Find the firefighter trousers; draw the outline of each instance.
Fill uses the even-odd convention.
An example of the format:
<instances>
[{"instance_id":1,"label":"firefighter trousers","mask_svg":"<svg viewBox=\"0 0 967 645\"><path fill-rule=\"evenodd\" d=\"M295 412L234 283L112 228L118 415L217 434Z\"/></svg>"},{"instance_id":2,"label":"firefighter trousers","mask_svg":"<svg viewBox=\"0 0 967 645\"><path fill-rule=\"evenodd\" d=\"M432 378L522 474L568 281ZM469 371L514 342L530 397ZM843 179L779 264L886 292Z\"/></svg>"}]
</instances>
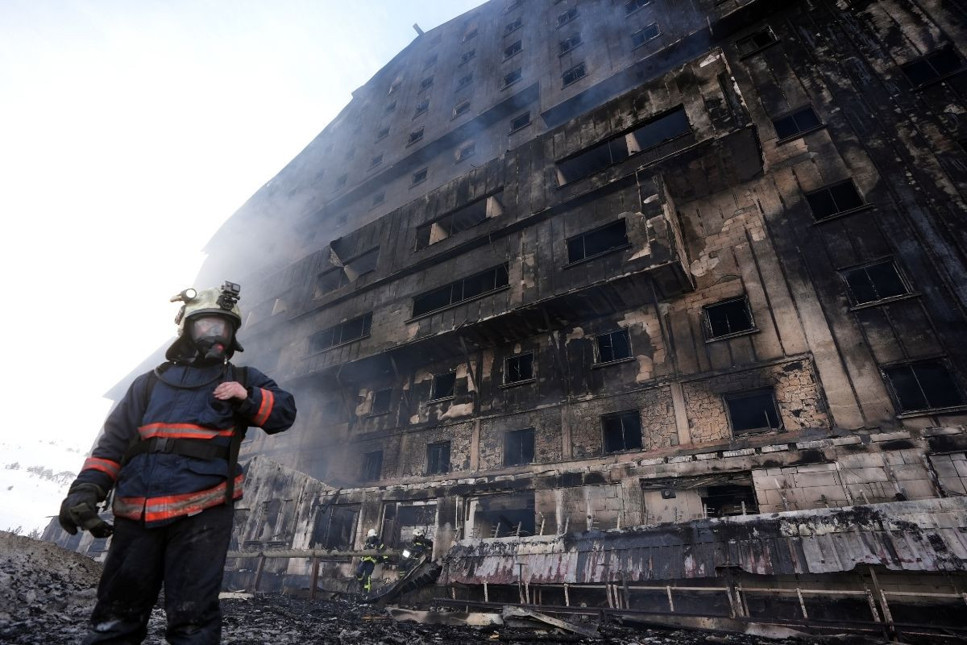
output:
<instances>
[{"instance_id":1,"label":"firefighter trousers","mask_svg":"<svg viewBox=\"0 0 967 645\"><path fill-rule=\"evenodd\" d=\"M221 613L219 601L224 565L233 527L233 506L221 505L206 510L194 516L180 518L171 524L147 529L141 521L116 518L114 533L98 589L98 599L91 617L93 629L84 644L116 644L141 643L146 636L148 620L163 584L165 613L167 618L166 640L173 645L218 644L221 636Z\"/></svg>"}]
</instances>

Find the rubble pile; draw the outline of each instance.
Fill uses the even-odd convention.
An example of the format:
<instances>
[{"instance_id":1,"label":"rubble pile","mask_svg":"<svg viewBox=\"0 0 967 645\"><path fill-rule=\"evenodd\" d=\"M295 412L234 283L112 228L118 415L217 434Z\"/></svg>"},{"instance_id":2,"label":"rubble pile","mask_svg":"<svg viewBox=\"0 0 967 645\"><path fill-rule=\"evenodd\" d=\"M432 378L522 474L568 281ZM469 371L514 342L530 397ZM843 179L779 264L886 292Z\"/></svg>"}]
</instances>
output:
<instances>
[{"instance_id":1,"label":"rubble pile","mask_svg":"<svg viewBox=\"0 0 967 645\"><path fill-rule=\"evenodd\" d=\"M447 620L444 610L430 611L385 610L349 599L317 600L274 594L229 593L222 600L224 616L223 642L239 645L291 645L313 643L348 645L433 645L451 643L466 645L501 643L610 643L658 645L712 643L736 645L790 644L801 642L794 638L775 640L745 635L712 634L707 632L658 630L575 622L570 626L597 633L593 639L546 623L525 627L509 623L473 627ZM87 631L87 620L94 603L101 565L85 556L36 540L0 531L0 642L20 645L78 643ZM149 622L148 644L164 643L164 613L156 607Z\"/></svg>"}]
</instances>

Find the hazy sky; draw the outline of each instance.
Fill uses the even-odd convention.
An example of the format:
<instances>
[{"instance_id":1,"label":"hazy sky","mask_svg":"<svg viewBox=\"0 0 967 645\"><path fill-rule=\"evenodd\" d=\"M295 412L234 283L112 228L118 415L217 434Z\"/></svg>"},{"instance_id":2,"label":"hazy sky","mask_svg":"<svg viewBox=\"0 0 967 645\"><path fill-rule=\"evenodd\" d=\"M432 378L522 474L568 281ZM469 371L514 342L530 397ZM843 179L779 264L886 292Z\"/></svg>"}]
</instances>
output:
<instances>
[{"instance_id":1,"label":"hazy sky","mask_svg":"<svg viewBox=\"0 0 967 645\"><path fill-rule=\"evenodd\" d=\"M5 412L0 427L0 468L13 463L77 472L110 406L103 394L175 334L173 294L192 284L203 258L200 249L234 211L300 151L349 101L352 93L415 37L414 22L426 31L483 3L479 0L86 0L1 0L0 5L0 210L4 227L0 265L3 294L4 348L0 380ZM40 517L56 513L59 500L24 503L22 483L0 486L0 530L16 525L25 512Z\"/></svg>"}]
</instances>

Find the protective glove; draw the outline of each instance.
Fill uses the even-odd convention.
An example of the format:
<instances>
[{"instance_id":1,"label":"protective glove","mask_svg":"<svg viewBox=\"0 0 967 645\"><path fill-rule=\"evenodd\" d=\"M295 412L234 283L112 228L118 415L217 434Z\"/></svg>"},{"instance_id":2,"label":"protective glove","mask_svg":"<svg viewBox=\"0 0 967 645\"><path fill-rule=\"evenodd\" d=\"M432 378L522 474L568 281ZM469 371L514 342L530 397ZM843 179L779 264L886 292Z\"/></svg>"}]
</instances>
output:
<instances>
[{"instance_id":1,"label":"protective glove","mask_svg":"<svg viewBox=\"0 0 967 645\"><path fill-rule=\"evenodd\" d=\"M89 483L75 483L70 488L67 496L62 503L58 517L59 523L64 530L74 536L79 528L89 531L96 538L103 538L110 537L113 532L113 526L102 519L98 516L96 507L106 496L105 491L99 486Z\"/></svg>"}]
</instances>

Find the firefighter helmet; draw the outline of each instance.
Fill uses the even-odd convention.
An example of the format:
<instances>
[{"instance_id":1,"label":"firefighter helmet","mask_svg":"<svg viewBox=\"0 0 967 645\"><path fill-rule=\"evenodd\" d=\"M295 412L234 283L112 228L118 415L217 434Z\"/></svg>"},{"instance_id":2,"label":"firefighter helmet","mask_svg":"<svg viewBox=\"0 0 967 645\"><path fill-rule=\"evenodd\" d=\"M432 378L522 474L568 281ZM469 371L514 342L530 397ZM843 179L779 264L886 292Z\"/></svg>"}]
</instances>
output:
<instances>
[{"instance_id":1,"label":"firefighter helmet","mask_svg":"<svg viewBox=\"0 0 967 645\"><path fill-rule=\"evenodd\" d=\"M204 316L216 315L225 318L231 322L233 327L232 342L227 353L228 358L236 351L244 351L234 334L242 325L241 311L238 306L240 288L238 284L226 281L221 288L211 288L198 291L192 288L186 289L171 298L171 302L183 302L174 322L178 325L178 338L166 352L166 359L173 360L193 355L193 340L186 326L191 320Z\"/></svg>"},{"instance_id":2,"label":"firefighter helmet","mask_svg":"<svg viewBox=\"0 0 967 645\"><path fill-rule=\"evenodd\" d=\"M367 533L367 538L377 537L377 533L375 529L370 529Z\"/></svg>"},{"instance_id":3,"label":"firefighter helmet","mask_svg":"<svg viewBox=\"0 0 967 645\"><path fill-rule=\"evenodd\" d=\"M413 534L415 538L416 537L422 538L426 536L426 530L423 528L418 528L416 529L415 529Z\"/></svg>"}]
</instances>

